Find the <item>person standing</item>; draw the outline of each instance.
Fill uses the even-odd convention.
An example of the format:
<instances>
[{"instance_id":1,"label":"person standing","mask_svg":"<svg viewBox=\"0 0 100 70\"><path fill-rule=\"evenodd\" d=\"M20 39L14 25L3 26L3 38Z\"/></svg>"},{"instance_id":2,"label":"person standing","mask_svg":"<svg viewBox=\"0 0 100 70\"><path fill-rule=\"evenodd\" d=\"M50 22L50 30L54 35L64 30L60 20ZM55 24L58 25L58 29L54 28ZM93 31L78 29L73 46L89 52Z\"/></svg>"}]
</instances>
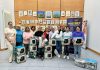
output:
<instances>
[{"instance_id":1,"label":"person standing","mask_svg":"<svg viewBox=\"0 0 100 70\"><path fill-rule=\"evenodd\" d=\"M49 33L49 39L54 39L56 38L52 37L55 32L55 30L52 26L51 28L51 31ZM52 46L52 56L55 56L55 53L54 52L56 48L56 46Z\"/></svg>"},{"instance_id":2,"label":"person standing","mask_svg":"<svg viewBox=\"0 0 100 70\"><path fill-rule=\"evenodd\" d=\"M69 41L70 42L66 45L64 45L64 57L62 58L66 58L66 55L68 60L69 58L69 49L72 37L72 32L70 31L70 27L67 26L64 33L63 34L63 39L68 39Z\"/></svg>"},{"instance_id":3,"label":"person standing","mask_svg":"<svg viewBox=\"0 0 100 70\"><path fill-rule=\"evenodd\" d=\"M21 29L20 25L17 25L16 28L16 46L22 46L23 44L23 31Z\"/></svg>"},{"instance_id":4,"label":"person standing","mask_svg":"<svg viewBox=\"0 0 100 70\"><path fill-rule=\"evenodd\" d=\"M85 40L83 46L83 47L87 49L87 43L88 31L87 20L83 20L82 25L82 31L84 34Z\"/></svg>"},{"instance_id":5,"label":"person standing","mask_svg":"<svg viewBox=\"0 0 100 70\"><path fill-rule=\"evenodd\" d=\"M36 29L36 27L35 26L31 26L31 31L33 35L34 36Z\"/></svg>"},{"instance_id":6,"label":"person standing","mask_svg":"<svg viewBox=\"0 0 100 70\"><path fill-rule=\"evenodd\" d=\"M81 30L80 32L80 27L76 27L76 31L74 32L73 32L72 36L74 47L74 54L75 58L73 59L77 58L77 55L79 59L81 56L81 48L83 44L85 39L84 38L84 34ZM78 38L81 39L81 43L77 44L76 41Z\"/></svg>"},{"instance_id":7,"label":"person standing","mask_svg":"<svg viewBox=\"0 0 100 70\"><path fill-rule=\"evenodd\" d=\"M45 30L43 34L45 38L49 41L49 29L47 28L45 28Z\"/></svg>"},{"instance_id":8,"label":"person standing","mask_svg":"<svg viewBox=\"0 0 100 70\"><path fill-rule=\"evenodd\" d=\"M42 39L43 34L42 27L40 27L39 26L38 31L35 32L34 36L38 37L37 38L37 56L43 60L44 58L44 46L42 46L43 38Z\"/></svg>"},{"instance_id":9,"label":"person standing","mask_svg":"<svg viewBox=\"0 0 100 70\"><path fill-rule=\"evenodd\" d=\"M29 49L30 41L31 38L33 38L33 34L30 32L30 28L29 27L25 27L25 32L23 32L23 43L25 48L25 52L28 58Z\"/></svg>"},{"instance_id":10,"label":"person standing","mask_svg":"<svg viewBox=\"0 0 100 70\"><path fill-rule=\"evenodd\" d=\"M58 53L57 57L58 55L59 59L61 54L62 54L62 32L60 26L58 26L58 28L55 32L53 36L55 37L56 41L56 49Z\"/></svg>"},{"instance_id":11,"label":"person standing","mask_svg":"<svg viewBox=\"0 0 100 70\"><path fill-rule=\"evenodd\" d=\"M5 28L5 33L6 45L8 47L9 53L9 61L11 64L14 59L13 51L16 43L16 31L13 27L13 23L10 21L9 23L8 21L8 26L9 27Z\"/></svg>"}]
</instances>

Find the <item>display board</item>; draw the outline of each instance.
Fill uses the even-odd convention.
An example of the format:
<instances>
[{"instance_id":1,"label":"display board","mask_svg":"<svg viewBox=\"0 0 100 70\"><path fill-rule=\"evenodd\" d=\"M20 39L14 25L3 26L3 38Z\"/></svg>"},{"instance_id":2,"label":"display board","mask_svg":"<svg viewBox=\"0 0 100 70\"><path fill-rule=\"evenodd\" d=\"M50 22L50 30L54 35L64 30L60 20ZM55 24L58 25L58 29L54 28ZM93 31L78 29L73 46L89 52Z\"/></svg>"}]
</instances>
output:
<instances>
[{"instance_id":1,"label":"display board","mask_svg":"<svg viewBox=\"0 0 100 70\"><path fill-rule=\"evenodd\" d=\"M40 25L44 26L49 25L66 25L67 23L67 18L72 17L83 17L84 13L84 0L47 0L49 1L43 0L14 0L14 3L15 7L14 5L15 12L14 10L15 14L15 21L16 25L19 24L23 25L24 26L28 26L28 25L30 26L35 25L33 26Z\"/></svg>"}]
</instances>

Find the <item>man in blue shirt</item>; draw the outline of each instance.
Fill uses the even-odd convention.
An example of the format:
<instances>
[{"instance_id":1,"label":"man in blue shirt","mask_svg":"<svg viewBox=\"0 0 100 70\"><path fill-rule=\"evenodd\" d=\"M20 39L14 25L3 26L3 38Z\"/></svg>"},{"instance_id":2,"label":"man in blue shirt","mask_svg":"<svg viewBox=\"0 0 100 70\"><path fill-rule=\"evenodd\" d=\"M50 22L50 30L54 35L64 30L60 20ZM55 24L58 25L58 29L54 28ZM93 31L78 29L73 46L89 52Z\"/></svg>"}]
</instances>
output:
<instances>
[{"instance_id":1,"label":"man in blue shirt","mask_svg":"<svg viewBox=\"0 0 100 70\"><path fill-rule=\"evenodd\" d=\"M84 37L84 33L80 31L80 27L76 27L76 31L74 32L73 32L72 36L74 48L74 52L75 58L74 59L78 56L79 59L81 56L81 47L83 44L85 38Z\"/></svg>"},{"instance_id":2,"label":"man in blue shirt","mask_svg":"<svg viewBox=\"0 0 100 70\"><path fill-rule=\"evenodd\" d=\"M16 28L16 46L22 46L23 42L23 31L21 30L19 25L17 25Z\"/></svg>"}]
</instances>

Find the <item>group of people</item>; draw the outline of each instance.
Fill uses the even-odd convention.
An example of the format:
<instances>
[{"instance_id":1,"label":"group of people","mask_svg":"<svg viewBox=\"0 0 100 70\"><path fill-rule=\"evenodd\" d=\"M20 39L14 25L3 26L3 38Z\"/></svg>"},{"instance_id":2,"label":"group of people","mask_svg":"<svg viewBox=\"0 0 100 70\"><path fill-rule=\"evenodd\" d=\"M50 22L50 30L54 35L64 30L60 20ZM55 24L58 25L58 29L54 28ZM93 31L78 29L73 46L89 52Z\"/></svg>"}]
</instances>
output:
<instances>
[{"instance_id":1,"label":"group of people","mask_svg":"<svg viewBox=\"0 0 100 70\"><path fill-rule=\"evenodd\" d=\"M85 38L84 39L84 34L81 30L80 27L76 27L76 30L73 32L71 31L69 26L57 26L57 28L51 27L53 26L48 26L43 32L42 27L39 27L36 31L36 27L34 26L28 27L28 26L24 28L26 29L22 30L20 25L15 26L15 27L14 29L13 24L10 20L10 22L8 22L8 26L5 30L5 37L8 49L9 49L10 57L9 55L9 60L10 64L12 62L14 57L13 56L13 49L14 47L24 45L25 49L26 56L28 57L29 51L30 41L33 37L37 37L37 42L36 46L37 46L39 52L37 56L42 59L44 59L44 51L43 51L45 46L44 43L48 41L48 43L51 39L55 39L56 41L56 46L52 46L52 55L53 57L57 55L55 53L55 49L58 53L58 55L56 56L60 57L61 57L62 51L62 40L67 38L67 39L71 41L66 45L64 45L64 54L63 58L65 58L69 59L69 49L72 43L74 47L74 55L76 59L77 57L80 58L81 56L81 46L83 45ZM75 42L75 38L77 37L81 37L82 41L80 44L78 44Z\"/></svg>"}]
</instances>

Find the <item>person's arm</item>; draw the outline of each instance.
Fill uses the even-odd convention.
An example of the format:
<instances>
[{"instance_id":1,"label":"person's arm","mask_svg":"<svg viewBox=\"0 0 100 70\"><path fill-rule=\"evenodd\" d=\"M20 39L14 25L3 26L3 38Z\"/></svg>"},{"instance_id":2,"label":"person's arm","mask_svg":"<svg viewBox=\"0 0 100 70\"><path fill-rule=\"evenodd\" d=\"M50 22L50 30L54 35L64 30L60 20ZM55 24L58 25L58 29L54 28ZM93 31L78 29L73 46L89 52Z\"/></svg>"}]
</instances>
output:
<instances>
[{"instance_id":1,"label":"person's arm","mask_svg":"<svg viewBox=\"0 0 100 70\"><path fill-rule=\"evenodd\" d=\"M79 45L83 45L83 44L85 40L84 33L82 31L82 39L83 39L81 44Z\"/></svg>"},{"instance_id":2,"label":"person's arm","mask_svg":"<svg viewBox=\"0 0 100 70\"><path fill-rule=\"evenodd\" d=\"M63 36L63 32L61 30L60 32L60 37L62 37Z\"/></svg>"},{"instance_id":3,"label":"person's arm","mask_svg":"<svg viewBox=\"0 0 100 70\"><path fill-rule=\"evenodd\" d=\"M26 40L27 39L26 36L25 31L23 34L23 39Z\"/></svg>"},{"instance_id":4,"label":"person's arm","mask_svg":"<svg viewBox=\"0 0 100 70\"><path fill-rule=\"evenodd\" d=\"M76 44L74 39L75 33L76 32L73 32L72 35L72 41L75 46Z\"/></svg>"},{"instance_id":5,"label":"person's arm","mask_svg":"<svg viewBox=\"0 0 100 70\"><path fill-rule=\"evenodd\" d=\"M51 38L54 38L56 35L58 31L56 31L52 34Z\"/></svg>"}]
</instances>

